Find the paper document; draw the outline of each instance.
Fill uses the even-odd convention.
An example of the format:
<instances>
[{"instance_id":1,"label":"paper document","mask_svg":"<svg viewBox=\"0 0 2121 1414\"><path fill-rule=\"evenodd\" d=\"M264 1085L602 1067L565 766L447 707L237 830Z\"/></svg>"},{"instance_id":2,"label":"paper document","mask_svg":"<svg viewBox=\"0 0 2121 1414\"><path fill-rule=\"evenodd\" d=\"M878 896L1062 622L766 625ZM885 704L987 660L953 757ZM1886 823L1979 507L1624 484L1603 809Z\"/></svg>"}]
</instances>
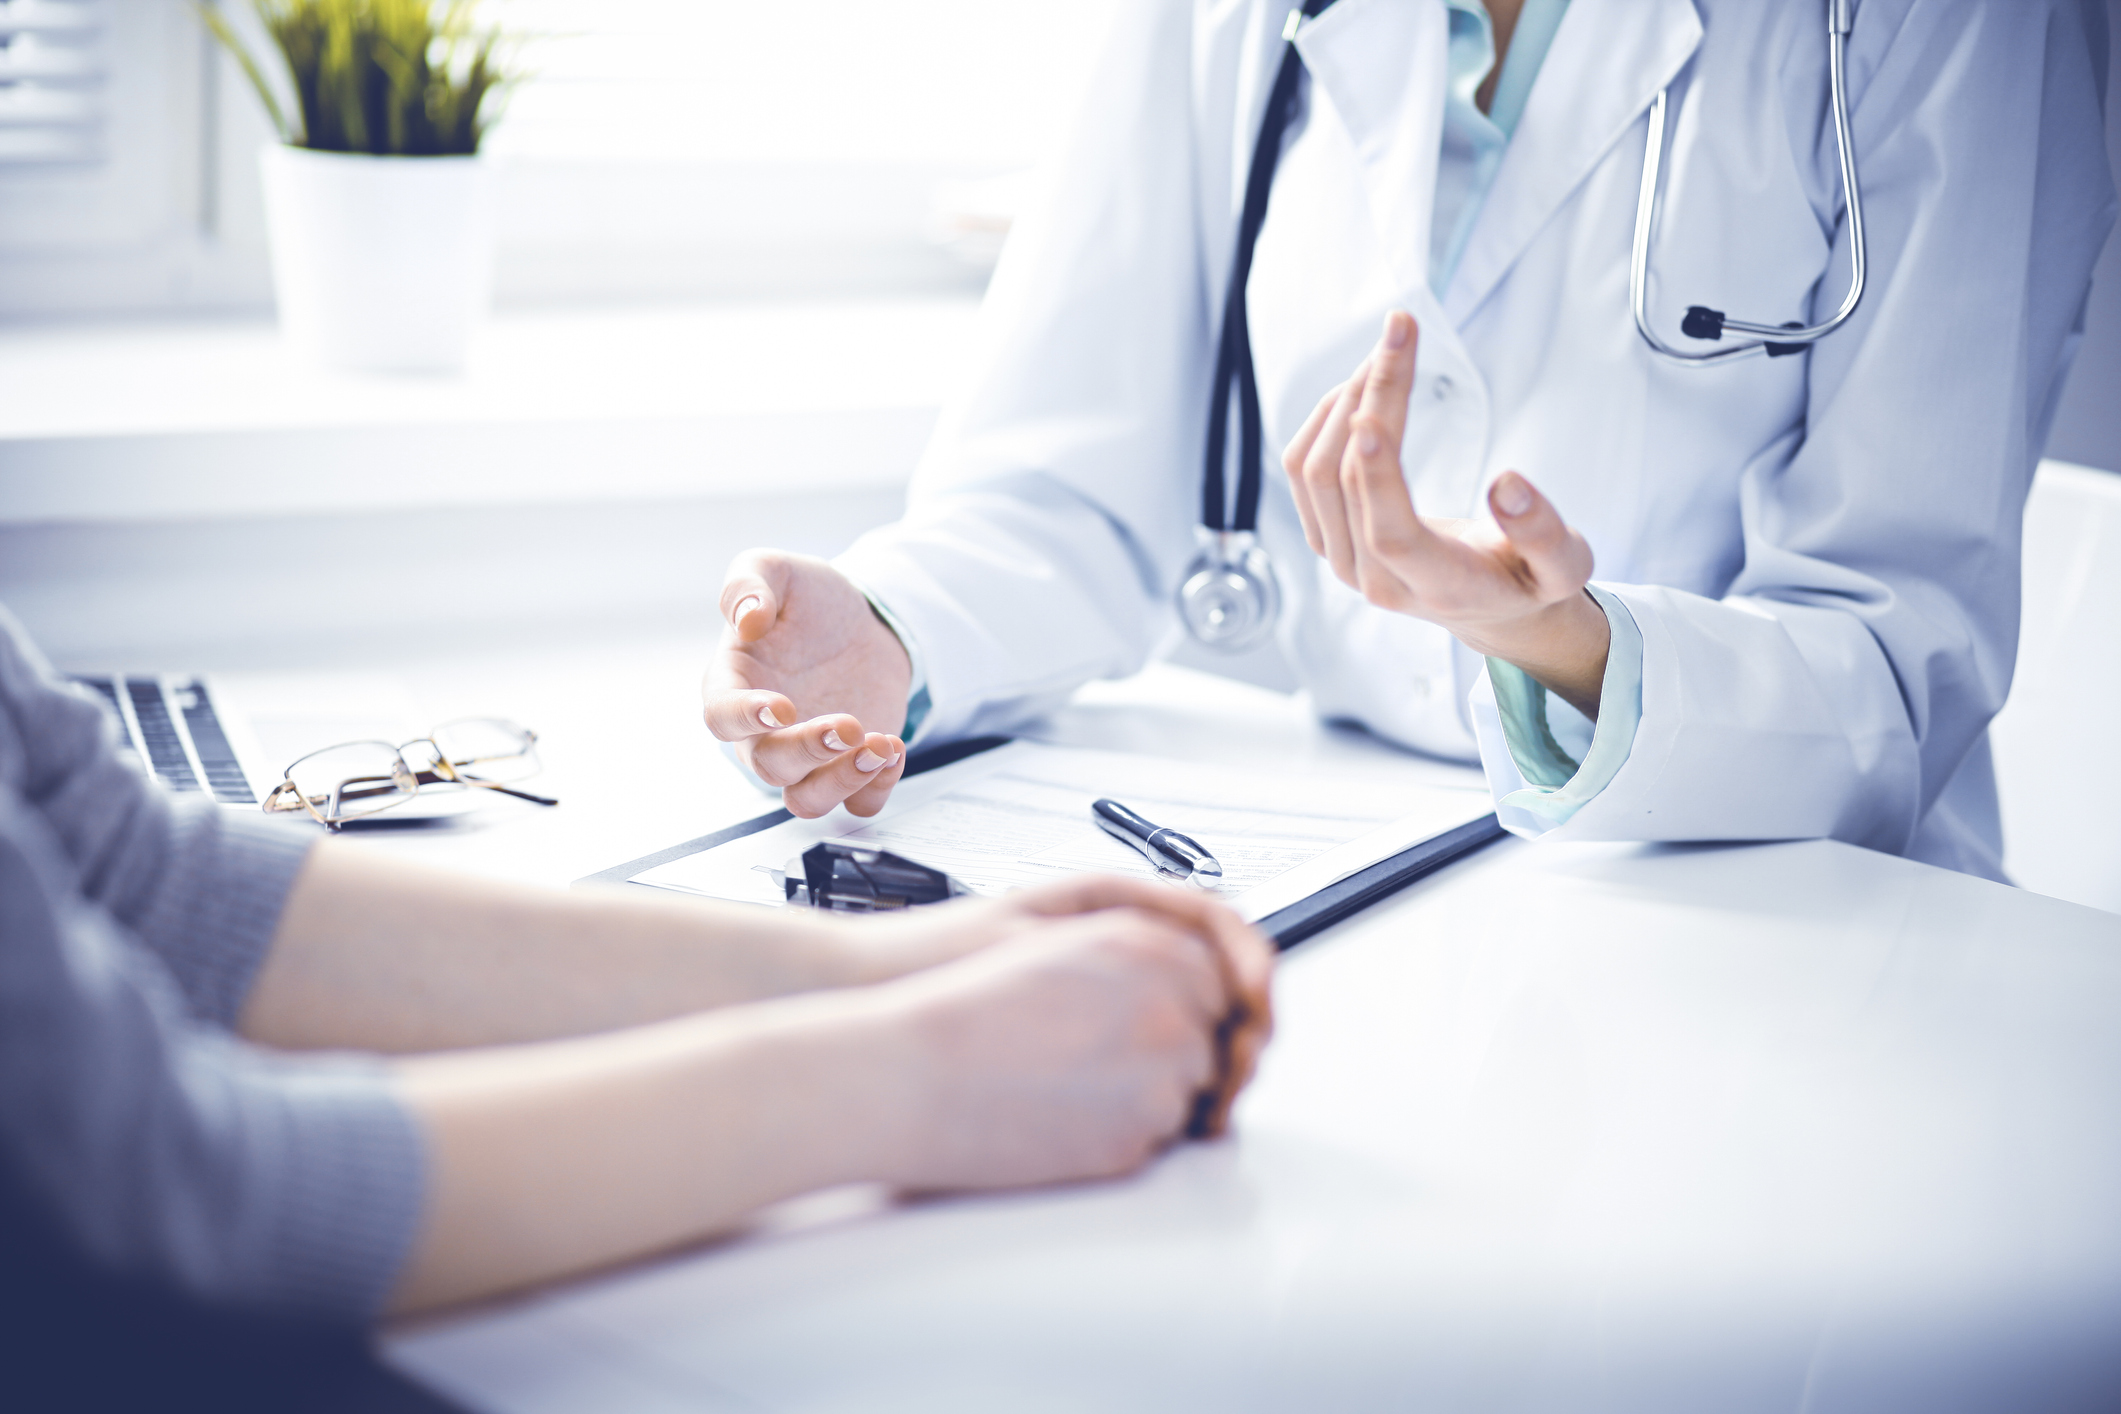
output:
<instances>
[{"instance_id":1,"label":"paper document","mask_svg":"<svg viewBox=\"0 0 2121 1414\"><path fill-rule=\"evenodd\" d=\"M867 822L839 811L816 821L790 821L637 875L638 883L732 900L777 904L783 895L771 875L815 843L834 837L882 848L946 872L977 893L994 894L1082 871L1155 877L1146 859L1093 824L1089 805L1100 796L1116 799L1157 824L1192 836L1218 858L1226 873L1218 892L1251 921L1265 917L1369 865L1491 810L1487 792L1416 784L1386 768L1362 777L1299 775L1249 767L1215 766L1019 741L902 783L883 812Z\"/></svg>"}]
</instances>

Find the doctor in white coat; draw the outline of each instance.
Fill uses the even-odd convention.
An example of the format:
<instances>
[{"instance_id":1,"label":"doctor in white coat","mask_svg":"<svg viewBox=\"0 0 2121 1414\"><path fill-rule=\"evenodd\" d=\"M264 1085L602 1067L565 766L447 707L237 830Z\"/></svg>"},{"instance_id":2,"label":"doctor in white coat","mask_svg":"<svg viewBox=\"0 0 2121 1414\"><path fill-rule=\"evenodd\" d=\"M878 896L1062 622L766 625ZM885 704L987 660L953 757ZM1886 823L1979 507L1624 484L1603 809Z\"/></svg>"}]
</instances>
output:
<instances>
[{"instance_id":1,"label":"doctor in white coat","mask_svg":"<svg viewBox=\"0 0 2121 1414\"><path fill-rule=\"evenodd\" d=\"M1210 389L1254 137L1288 45L1303 68L1244 295L1267 447L1289 450L1266 474L1258 528L1285 595L1278 638L1320 712L1429 753L1483 761L1504 823L1521 834L1615 841L1827 837L2000 878L2000 832L1985 726L2007 696L2016 649L2021 507L2079 335L2091 268L2115 214L2101 136L2107 42L2099 0L1860 0L1847 45L1847 85L1868 230L1868 290L1849 323L1799 354L1681 366L1649 348L1630 314L1630 255L1653 99L1669 91L1669 141L1646 290L1651 329L1674 347L1690 303L1771 324L1827 317L1849 287L1851 243L1830 107L1821 0L1141 0L1125 10L1067 159L1012 238L987 300L980 374L939 425L902 521L867 535L833 564L760 550L733 564L720 603L727 627L705 686L706 722L801 814L880 809L909 742L1010 730L1093 678L1131 674L1178 632L1173 595L1196 548Z\"/></svg>"}]
</instances>

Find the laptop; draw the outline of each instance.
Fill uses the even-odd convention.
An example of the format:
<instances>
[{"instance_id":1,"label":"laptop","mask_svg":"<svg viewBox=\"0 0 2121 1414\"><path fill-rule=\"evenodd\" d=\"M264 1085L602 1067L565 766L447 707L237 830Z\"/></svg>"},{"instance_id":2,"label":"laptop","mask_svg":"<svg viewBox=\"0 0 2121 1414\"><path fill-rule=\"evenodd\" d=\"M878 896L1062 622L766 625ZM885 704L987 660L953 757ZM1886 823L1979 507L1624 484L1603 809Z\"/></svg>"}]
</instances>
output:
<instances>
[{"instance_id":1,"label":"laptop","mask_svg":"<svg viewBox=\"0 0 2121 1414\"><path fill-rule=\"evenodd\" d=\"M284 778L287 766L303 755L341 742L379 740L395 744L416 738L435 724L419 717L402 685L384 676L319 672L210 675L112 671L70 674L71 680L97 695L116 719L144 770L177 796L205 797L226 808L254 811ZM486 804L487 791L429 790L365 823L399 824L442 819Z\"/></svg>"},{"instance_id":2,"label":"laptop","mask_svg":"<svg viewBox=\"0 0 2121 1414\"><path fill-rule=\"evenodd\" d=\"M255 752L239 756L219 713L212 687L201 677L112 673L74 675L72 680L95 691L119 720L136 756L165 787L178 794L206 794L222 805L256 807L273 783Z\"/></svg>"}]
</instances>

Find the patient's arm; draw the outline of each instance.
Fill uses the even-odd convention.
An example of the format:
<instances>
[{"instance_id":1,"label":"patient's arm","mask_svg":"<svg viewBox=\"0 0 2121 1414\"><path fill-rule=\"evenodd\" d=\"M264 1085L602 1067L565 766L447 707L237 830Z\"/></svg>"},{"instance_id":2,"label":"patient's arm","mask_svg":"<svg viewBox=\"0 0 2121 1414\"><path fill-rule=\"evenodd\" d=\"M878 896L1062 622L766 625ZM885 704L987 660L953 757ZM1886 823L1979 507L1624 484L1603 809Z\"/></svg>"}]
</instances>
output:
<instances>
[{"instance_id":1,"label":"patient's arm","mask_svg":"<svg viewBox=\"0 0 2121 1414\"><path fill-rule=\"evenodd\" d=\"M441 872L326 841L311 852L282 912L272 945L240 1014L239 1030L250 1039L287 1048L344 1047L396 1053L537 1040L602 1031L839 983L852 966L834 942L839 933L820 917L652 895L644 890L562 892Z\"/></svg>"},{"instance_id":2,"label":"patient's arm","mask_svg":"<svg viewBox=\"0 0 2121 1414\"><path fill-rule=\"evenodd\" d=\"M444 873L327 842L312 851L290 893L268 953L241 1011L238 1029L251 1040L291 1049L330 1048L418 1052L579 1036L805 991L879 982L953 959L1062 915L1119 907L1147 910L1209 942L1246 1016L1232 1043L1247 1061L1266 1036L1268 954L1252 930L1199 894L1140 881L1089 875L992 900L964 901L888 918L848 918L805 910L774 910L627 890L561 892Z\"/></svg>"},{"instance_id":3,"label":"patient's arm","mask_svg":"<svg viewBox=\"0 0 2121 1414\"><path fill-rule=\"evenodd\" d=\"M745 1213L771 1201L844 1182L872 1180L915 1189L986 1187L1096 1177L1130 1170L1183 1131L1200 1093L1218 1080L1216 1033L1233 1000L1216 949L1151 912L1116 909L1038 922L975 955L881 985L789 998L596 1037L400 1061L400 1086L428 1137L430 1183L424 1223L392 1304L401 1311L474 1297L618 1261L729 1230Z\"/></svg>"},{"instance_id":4,"label":"patient's arm","mask_svg":"<svg viewBox=\"0 0 2121 1414\"><path fill-rule=\"evenodd\" d=\"M421 1229L393 1300L400 1311L466 1299L618 1261L727 1230L760 1205L841 1182L876 1181L912 1188L982 1187L1093 1177L1129 1170L1182 1132L1218 1132L1269 1031L1270 946L1228 910L1197 894L1144 881L1086 876L1012 894L864 920L627 894L544 891L431 872L355 849L320 846L305 863L240 1018L244 1034L273 1045L452 1051L398 1061L397 1088L426 1136L429 1176Z\"/></svg>"}]
</instances>

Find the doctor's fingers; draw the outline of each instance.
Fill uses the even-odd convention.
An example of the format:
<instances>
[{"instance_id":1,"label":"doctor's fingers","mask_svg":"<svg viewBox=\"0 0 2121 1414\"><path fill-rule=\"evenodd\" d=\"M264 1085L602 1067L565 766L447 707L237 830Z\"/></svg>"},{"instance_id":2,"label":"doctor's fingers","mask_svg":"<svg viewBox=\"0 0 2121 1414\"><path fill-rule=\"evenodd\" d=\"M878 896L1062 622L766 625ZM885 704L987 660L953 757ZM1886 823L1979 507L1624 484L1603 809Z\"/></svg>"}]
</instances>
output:
<instances>
[{"instance_id":1,"label":"doctor's fingers","mask_svg":"<svg viewBox=\"0 0 2121 1414\"><path fill-rule=\"evenodd\" d=\"M1510 471L1497 478L1489 490L1489 504L1498 525L1522 561L1525 574L1531 579L1526 589L1543 602L1552 603L1583 591L1594 569L1594 555L1581 534L1569 527L1551 503L1519 473Z\"/></svg>"},{"instance_id":2,"label":"doctor's fingers","mask_svg":"<svg viewBox=\"0 0 2121 1414\"><path fill-rule=\"evenodd\" d=\"M1344 383L1331 388L1319 401L1300 430L1284 450L1282 462L1308 543L1315 553L1324 554L1324 544L1316 526L1314 510L1305 474L1305 463L1335 405L1348 385Z\"/></svg>"},{"instance_id":3,"label":"doctor's fingers","mask_svg":"<svg viewBox=\"0 0 2121 1414\"><path fill-rule=\"evenodd\" d=\"M877 732L856 740L852 749L783 788L784 807L800 819L818 818L873 785L886 769L903 769L903 745L897 739Z\"/></svg>"},{"instance_id":4,"label":"doctor's fingers","mask_svg":"<svg viewBox=\"0 0 2121 1414\"><path fill-rule=\"evenodd\" d=\"M887 802L893 789L905 773L906 753L903 739L887 738L891 748L884 765L868 777L867 781L845 799L843 803L850 814L866 818L876 815ZM859 759L856 764L859 772Z\"/></svg>"},{"instance_id":5,"label":"doctor's fingers","mask_svg":"<svg viewBox=\"0 0 2121 1414\"><path fill-rule=\"evenodd\" d=\"M1437 577L1439 555L1448 548L1416 512L1397 456L1378 450L1366 455L1352 449L1342 483L1348 500L1356 572L1352 584L1370 603L1392 611L1425 616L1426 592Z\"/></svg>"},{"instance_id":6,"label":"doctor's fingers","mask_svg":"<svg viewBox=\"0 0 2121 1414\"><path fill-rule=\"evenodd\" d=\"M763 637L775 625L786 596L788 565L785 556L773 551L753 550L737 555L728 569L718 603L721 615L739 643L752 643Z\"/></svg>"},{"instance_id":7,"label":"doctor's fingers","mask_svg":"<svg viewBox=\"0 0 2121 1414\"><path fill-rule=\"evenodd\" d=\"M1352 425L1350 442L1341 464L1341 490L1348 509L1354 560L1354 576L1346 580L1373 604L1401 613L1420 613L1420 586L1433 576L1438 537L1416 512L1403 470L1399 447L1404 411L1390 417L1393 399L1380 408L1373 403L1377 379L1373 377Z\"/></svg>"},{"instance_id":8,"label":"doctor's fingers","mask_svg":"<svg viewBox=\"0 0 2121 1414\"><path fill-rule=\"evenodd\" d=\"M1313 548L1327 559L1338 579L1354 585L1355 563L1349 513L1342 486L1342 466L1348 451L1351 421L1360 403L1369 372L1367 363L1342 387L1302 462L1300 474L1312 508L1312 522L1317 527L1319 542Z\"/></svg>"},{"instance_id":9,"label":"doctor's fingers","mask_svg":"<svg viewBox=\"0 0 2121 1414\"><path fill-rule=\"evenodd\" d=\"M1350 422L1354 450L1367 458L1389 448L1395 463L1404 438L1413 383L1418 341L1416 323L1405 311L1388 312L1383 333L1367 362L1368 375Z\"/></svg>"},{"instance_id":10,"label":"doctor's fingers","mask_svg":"<svg viewBox=\"0 0 2121 1414\"><path fill-rule=\"evenodd\" d=\"M798 714L791 700L779 692L739 688L722 681L723 674L711 670L703 687L703 720L712 734L721 741L740 741L792 727L797 723Z\"/></svg>"},{"instance_id":11,"label":"doctor's fingers","mask_svg":"<svg viewBox=\"0 0 2121 1414\"><path fill-rule=\"evenodd\" d=\"M778 731L761 734L744 741L739 748L759 778L770 786L787 787L803 780L821 766L835 762L864 743L864 732L858 719L844 713L815 718Z\"/></svg>"}]
</instances>

